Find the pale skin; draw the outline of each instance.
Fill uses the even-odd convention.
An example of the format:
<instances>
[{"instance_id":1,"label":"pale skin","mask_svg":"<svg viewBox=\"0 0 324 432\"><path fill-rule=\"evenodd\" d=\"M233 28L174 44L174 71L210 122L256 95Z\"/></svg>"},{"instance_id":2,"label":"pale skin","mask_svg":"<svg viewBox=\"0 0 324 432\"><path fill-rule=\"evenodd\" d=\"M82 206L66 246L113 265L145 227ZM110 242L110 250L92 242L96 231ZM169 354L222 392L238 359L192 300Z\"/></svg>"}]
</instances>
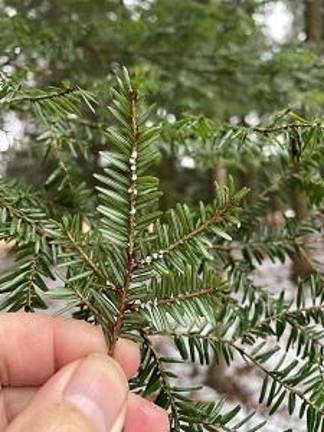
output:
<instances>
[{"instance_id":1,"label":"pale skin","mask_svg":"<svg viewBox=\"0 0 324 432\"><path fill-rule=\"evenodd\" d=\"M99 328L86 323L70 319L56 318L43 315L20 313L0 314L0 432L152 432L169 432L167 413L150 402L129 392L127 379L135 374L140 364L139 349L135 343L124 340L118 341L112 358L107 355L107 347L104 336Z\"/></svg>"}]
</instances>

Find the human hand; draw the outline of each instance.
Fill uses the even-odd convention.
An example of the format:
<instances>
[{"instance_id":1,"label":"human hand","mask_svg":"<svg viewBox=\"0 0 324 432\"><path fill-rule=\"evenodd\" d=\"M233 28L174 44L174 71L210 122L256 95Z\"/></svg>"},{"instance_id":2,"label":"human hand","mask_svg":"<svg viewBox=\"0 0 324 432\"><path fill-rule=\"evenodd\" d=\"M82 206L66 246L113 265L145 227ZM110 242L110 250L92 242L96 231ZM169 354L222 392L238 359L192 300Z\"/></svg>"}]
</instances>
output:
<instances>
[{"instance_id":1,"label":"human hand","mask_svg":"<svg viewBox=\"0 0 324 432\"><path fill-rule=\"evenodd\" d=\"M169 430L167 413L150 402L128 392L128 385L126 377L132 376L139 367L140 357L138 347L133 342L122 340L117 342L113 358L108 357L106 344L101 330L84 322L69 319L55 318L47 316L21 313L0 314L0 432L121 432L165 432Z\"/></svg>"}]
</instances>

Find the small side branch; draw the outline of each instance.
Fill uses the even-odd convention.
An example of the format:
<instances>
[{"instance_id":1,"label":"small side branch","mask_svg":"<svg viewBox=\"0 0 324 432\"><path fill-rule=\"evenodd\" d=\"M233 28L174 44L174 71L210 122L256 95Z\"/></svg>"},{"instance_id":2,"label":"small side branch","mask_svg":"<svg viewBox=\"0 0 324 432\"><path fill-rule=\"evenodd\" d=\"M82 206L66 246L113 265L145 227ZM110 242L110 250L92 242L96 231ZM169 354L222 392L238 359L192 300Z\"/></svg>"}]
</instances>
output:
<instances>
[{"instance_id":1,"label":"small side branch","mask_svg":"<svg viewBox=\"0 0 324 432\"><path fill-rule=\"evenodd\" d=\"M74 86L63 90L49 93L32 96L33 95L25 95L16 97L11 99L5 102L11 103L24 102L28 102L33 103L42 101L47 100L52 100L58 98L65 97L74 93L80 92L80 88L78 86Z\"/></svg>"}]
</instances>

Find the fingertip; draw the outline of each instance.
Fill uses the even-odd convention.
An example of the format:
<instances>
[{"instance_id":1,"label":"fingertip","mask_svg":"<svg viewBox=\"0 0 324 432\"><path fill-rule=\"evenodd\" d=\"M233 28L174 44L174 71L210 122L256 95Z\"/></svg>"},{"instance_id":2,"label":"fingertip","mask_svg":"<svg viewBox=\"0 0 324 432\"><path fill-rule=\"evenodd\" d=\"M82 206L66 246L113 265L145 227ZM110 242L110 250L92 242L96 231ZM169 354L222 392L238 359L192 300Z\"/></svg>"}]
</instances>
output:
<instances>
[{"instance_id":1,"label":"fingertip","mask_svg":"<svg viewBox=\"0 0 324 432\"><path fill-rule=\"evenodd\" d=\"M134 342L130 340L123 339L119 339L116 344L113 355L113 357L121 366L124 372L128 378L135 376L139 368L141 359L139 346Z\"/></svg>"},{"instance_id":2,"label":"fingertip","mask_svg":"<svg viewBox=\"0 0 324 432\"><path fill-rule=\"evenodd\" d=\"M104 354L93 354L68 364L53 376L34 396L23 411L9 424L8 432L33 432L54 431L89 432L95 430L99 432L109 431L120 432L126 413L128 397L128 383L124 373L116 361Z\"/></svg>"},{"instance_id":3,"label":"fingertip","mask_svg":"<svg viewBox=\"0 0 324 432\"><path fill-rule=\"evenodd\" d=\"M92 325L83 321L66 318L56 318L54 326L55 326L54 332L58 366L64 365L79 358L96 352L104 354L107 353L107 347L103 333L100 327Z\"/></svg>"},{"instance_id":4,"label":"fingertip","mask_svg":"<svg viewBox=\"0 0 324 432\"><path fill-rule=\"evenodd\" d=\"M125 432L150 432L153 430L156 432L169 432L170 428L168 414L165 410L151 402L135 394L129 394L128 406L125 423Z\"/></svg>"},{"instance_id":5,"label":"fingertip","mask_svg":"<svg viewBox=\"0 0 324 432\"><path fill-rule=\"evenodd\" d=\"M5 416L8 420L10 422L24 409L39 389L38 387L19 387L21 388L13 387L6 387L1 390L4 403ZM2 430L0 426L0 431Z\"/></svg>"}]
</instances>

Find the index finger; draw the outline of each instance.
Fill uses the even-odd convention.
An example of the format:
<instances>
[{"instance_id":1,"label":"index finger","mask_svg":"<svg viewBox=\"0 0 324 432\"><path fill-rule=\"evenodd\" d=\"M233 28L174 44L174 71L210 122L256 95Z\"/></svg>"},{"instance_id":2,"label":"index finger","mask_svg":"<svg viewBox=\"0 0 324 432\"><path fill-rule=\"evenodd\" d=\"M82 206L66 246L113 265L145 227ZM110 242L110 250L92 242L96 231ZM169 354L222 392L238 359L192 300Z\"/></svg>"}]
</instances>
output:
<instances>
[{"instance_id":1,"label":"index finger","mask_svg":"<svg viewBox=\"0 0 324 432\"><path fill-rule=\"evenodd\" d=\"M59 369L68 363L92 353L107 353L107 346L102 332L100 328L81 321L26 313L5 313L0 316L0 385L9 386L37 386L42 384ZM123 351L122 343L119 351ZM124 350L129 352L129 348Z\"/></svg>"}]
</instances>

